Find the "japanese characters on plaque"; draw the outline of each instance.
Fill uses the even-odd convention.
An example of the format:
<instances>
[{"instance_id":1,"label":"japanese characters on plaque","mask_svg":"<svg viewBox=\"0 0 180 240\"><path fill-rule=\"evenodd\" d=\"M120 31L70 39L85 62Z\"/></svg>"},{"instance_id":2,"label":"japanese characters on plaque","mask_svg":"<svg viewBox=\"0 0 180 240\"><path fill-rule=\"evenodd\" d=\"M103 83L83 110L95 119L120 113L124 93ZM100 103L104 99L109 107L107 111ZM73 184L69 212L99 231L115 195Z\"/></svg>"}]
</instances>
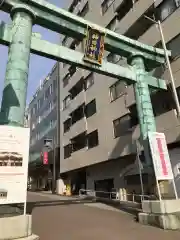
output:
<instances>
[{"instance_id":1,"label":"japanese characters on plaque","mask_svg":"<svg viewBox=\"0 0 180 240\"><path fill-rule=\"evenodd\" d=\"M101 65L102 63L104 48L104 38L105 34L96 29L94 29L90 27L88 27L87 37L86 42L85 48L84 61L87 61L96 64Z\"/></svg>"}]
</instances>

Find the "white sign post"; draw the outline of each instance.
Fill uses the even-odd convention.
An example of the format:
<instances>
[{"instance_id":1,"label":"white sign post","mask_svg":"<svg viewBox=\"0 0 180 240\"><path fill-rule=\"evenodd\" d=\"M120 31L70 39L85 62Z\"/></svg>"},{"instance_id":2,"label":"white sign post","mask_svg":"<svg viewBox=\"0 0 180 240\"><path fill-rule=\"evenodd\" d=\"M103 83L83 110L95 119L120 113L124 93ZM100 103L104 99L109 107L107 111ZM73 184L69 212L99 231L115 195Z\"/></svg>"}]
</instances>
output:
<instances>
[{"instance_id":1,"label":"white sign post","mask_svg":"<svg viewBox=\"0 0 180 240\"><path fill-rule=\"evenodd\" d=\"M174 190L176 198L177 199L178 198L175 184L174 179L174 174L173 176L172 168L168 151L166 140L164 133L153 132L149 132L148 135L150 147L152 158L155 174L157 185L160 201L161 199L161 195L158 181L162 180L166 180L170 181L170 179L173 183Z\"/></svg>"},{"instance_id":2,"label":"white sign post","mask_svg":"<svg viewBox=\"0 0 180 240\"><path fill-rule=\"evenodd\" d=\"M27 187L28 164L29 148L29 132L30 134L29 128L17 127L2 125L0 125L0 204L24 203L24 214L26 213L26 209Z\"/></svg>"}]
</instances>

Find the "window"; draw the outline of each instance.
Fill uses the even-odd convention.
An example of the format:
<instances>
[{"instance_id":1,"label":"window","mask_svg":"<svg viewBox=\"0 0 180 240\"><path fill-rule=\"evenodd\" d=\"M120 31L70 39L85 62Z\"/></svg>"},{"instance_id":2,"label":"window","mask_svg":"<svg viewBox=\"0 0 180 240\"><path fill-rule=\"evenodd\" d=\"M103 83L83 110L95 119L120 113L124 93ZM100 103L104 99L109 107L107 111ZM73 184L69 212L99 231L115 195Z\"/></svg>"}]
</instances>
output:
<instances>
[{"instance_id":1,"label":"window","mask_svg":"<svg viewBox=\"0 0 180 240\"><path fill-rule=\"evenodd\" d=\"M74 66L70 66L68 72L69 70L69 72L71 76L76 72L77 68Z\"/></svg>"},{"instance_id":2,"label":"window","mask_svg":"<svg viewBox=\"0 0 180 240\"><path fill-rule=\"evenodd\" d=\"M33 116L34 112L32 111L34 111L32 107L31 112L31 118Z\"/></svg>"},{"instance_id":3,"label":"window","mask_svg":"<svg viewBox=\"0 0 180 240\"><path fill-rule=\"evenodd\" d=\"M65 76L63 79L63 87L66 87L68 84L70 79L75 72L76 72L77 68L73 66L71 66L68 71L69 71Z\"/></svg>"},{"instance_id":4,"label":"window","mask_svg":"<svg viewBox=\"0 0 180 240\"><path fill-rule=\"evenodd\" d=\"M168 91L162 90L160 90L156 92L151 94L151 98L153 110L155 116L158 116L173 109L174 107L174 101L172 95L172 91L169 89Z\"/></svg>"},{"instance_id":5,"label":"window","mask_svg":"<svg viewBox=\"0 0 180 240\"><path fill-rule=\"evenodd\" d=\"M70 130L71 124L71 118L69 118L63 123L64 129L64 133L65 133Z\"/></svg>"},{"instance_id":6,"label":"window","mask_svg":"<svg viewBox=\"0 0 180 240\"><path fill-rule=\"evenodd\" d=\"M72 151L74 152L84 148L87 146L86 135L86 133L84 132L80 134L72 139L71 138L72 147Z\"/></svg>"},{"instance_id":7,"label":"window","mask_svg":"<svg viewBox=\"0 0 180 240\"><path fill-rule=\"evenodd\" d=\"M78 94L84 90L84 82L82 77L69 91L69 92L71 95L71 99L74 99Z\"/></svg>"},{"instance_id":8,"label":"window","mask_svg":"<svg viewBox=\"0 0 180 240\"><path fill-rule=\"evenodd\" d=\"M82 10L82 11L77 14L78 16L85 17L86 13L87 14L89 10L89 3L87 2Z\"/></svg>"},{"instance_id":9,"label":"window","mask_svg":"<svg viewBox=\"0 0 180 240\"><path fill-rule=\"evenodd\" d=\"M89 103L86 105L85 110L85 114L86 118L88 118L95 114L96 112L96 103L95 99L93 100Z\"/></svg>"},{"instance_id":10,"label":"window","mask_svg":"<svg viewBox=\"0 0 180 240\"><path fill-rule=\"evenodd\" d=\"M139 122L137 109L136 104L134 104L130 106L129 109L130 113L129 116L130 114L130 119L131 127L132 127L136 126Z\"/></svg>"},{"instance_id":11,"label":"window","mask_svg":"<svg viewBox=\"0 0 180 240\"><path fill-rule=\"evenodd\" d=\"M70 77L71 77L70 73L67 73L63 79L63 87L66 87L68 85Z\"/></svg>"},{"instance_id":12,"label":"window","mask_svg":"<svg viewBox=\"0 0 180 240\"><path fill-rule=\"evenodd\" d=\"M40 116L38 116L38 123L40 123L42 119L42 117Z\"/></svg>"},{"instance_id":13,"label":"window","mask_svg":"<svg viewBox=\"0 0 180 240\"><path fill-rule=\"evenodd\" d=\"M115 139L116 138L128 133L129 131L130 129L131 131L131 119L129 114L126 115L117 119L113 121L114 135Z\"/></svg>"},{"instance_id":14,"label":"window","mask_svg":"<svg viewBox=\"0 0 180 240\"><path fill-rule=\"evenodd\" d=\"M125 82L121 80L118 80L117 82L110 87L110 97L111 101L114 101L115 100L124 94L125 94L126 90L126 86L127 86Z\"/></svg>"},{"instance_id":15,"label":"window","mask_svg":"<svg viewBox=\"0 0 180 240\"><path fill-rule=\"evenodd\" d=\"M158 19L161 21L163 21L175 11L177 7L175 0L166 0L162 2L157 8L157 14L156 14Z\"/></svg>"},{"instance_id":16,"label":"window","mask_svg":"<svg viewBox=\"0 0 180 240\"><path fill-rule=\"evenodd\" d=\"M65 146L64 147L64 159L69 158L71 155L72 150L72 146L73 145L69 144Z\"/></svg>"},{"instance_id":17,"label":"window","mask_svg":"<svg viewBox=\"0 0 180 240\"><path fill-rule=\"evenodd\" d=\"M71 44L69 47L70 49L75 50L76 48L80 43L80 41L75 39ZM72 67L74 68L73 65Z\"/></svg>"},{"instance_id":18,"label":"window","mask_svg":"<svg viewBox=\"0 0 180 240\"><path fill-rule=\"evenodd\" d=\"M95 147L99 144L98 133L98 131L96 130L92 132L87 135L87 144L89 149Z\"/></svg>"},{"instance_id":19,"label":"window","mask_svg":"<svg viewBox=\"0 0 180 240\"><path fill-rule=\"evenodd\" d=\"M48 105L48 110L51 111L52 109L52 105L53 107L52 102L49 102Z\"/></svg>"},{"instance_id":20,"label":"window","mask_svg":"<svg viewBox=\"0 0 180 240\"><path fill-rule=\"evenodd\" d=\"M91 87L94 83L94 73L93 72L89 74L84 80L85 90L86 90Z\"/></svg>"},{"instance_id":21,"label":"window","mask_svg":"<svg viewBox=\"0 0 180 240\"><path fill-rule=\"evenodd\" d=\"M35 128L35 124L33 122L32 124L32 130L36 129Z\"/></svg>"},{"instance_id":22,"label":"window","mask_svg":"<svg viewBox=\"0 0 180 240\"><path fill-rule=\"evenodd\" d=\"M53 86L52 84L49 86L50 96L53 92Z\"/></svg>"},{"instance_id":23,"label":"window","mask_svg":"<svg viewBox=\"0 0 180 240\"><path fill-rule=\"evenodd\" d=\"M80 106L75 110L71 113L72 123L73 124L74 124L78 121L82 119L84 116L84 104L83 104Z\"/></svg>"},{"instance_id":24,"label":"window","mask_svg":"<svg viewBox=\"0 0 180 240\"><path fill-rule=\"evenodd\" d=\"M118 23L117 16L115 16L106 27L108 29L112 31L116 31L117 23Z\"/></svg>"},{"instance_id":25,"label":"window","mask_svg":"<svg viewBox=\"0 0 180 240\"><path fill-rule=\"evenodd\" d=\"M41 107L41 99L38 99L37 106L38 109L42 108Z\"/></svg>"},{"instance_id":26,"label":"window","mask_svg":"<svg viewBox=\"0 0 180 240\"><path fill-rule=\"evenodd\" d=\"M118 19L119 21L125 17L131 9L133 9L135 3L139 1L137 0L125 0L127 1L123 1L115 10L116 11L118 15Z\"/></svg>"},{"instance_id":27,"label":"window","mask_svg":"<svg viewBox=\"0 0 180 240\"><path fill-rule=\"evenodd\" d=\"M38 109L37 106L37 104L34 104L33 110L33 114L36 114Z\"/></svg>"},{"instance_id":28,"label":"window","mask_svg":"<svg viewBox=\"0 0 180 240\"><path fill-rule=\"evenodd\" d=\"M52 128L54 123L54 121L52 120L50 120L50 128Z\"/></svg>"},{"instance_id":29,"label":"window","mask_svg":"<svg viewBox=\"0 0 180 240\"><path fill-rule=\"evenodd\" d=\"M136 21L132 25L125 33L124 35L132 39L136 40L140 38L144 33L148 31L153 24L154 26L154 22L149 20L143 16L146 16L152 19L154 18L155 10L154 5L151 5L143 15Z\"/></svg>"},{"instance_id":30,"label":"window","mask_svg":"<svg viewBox=\"0 0 180 240\"><path fill-rule=\"evenodd\" d=\"M57 86L57 77L54 81L53 79L53 90L55 93Z\"/></svg>"},{"instance_id":31,"label":"window","mask_svg":"<svg viewBox=\"0 0 180 240\"><path fill-rule=\"evenodd\" d=\"M69 37L67 36L65 36L62 42L62 46L65 46L67 42Z\"/></svg>"},{"instance_id":32,"label":"window","mask_svg":"<svg viewBox=\"0 0 180 240\"><path fill-rule=\"evenodd\" d=\"M48 88L45 92L45 100L47 100L49 98L50 94L50 88L48 86Z\"/></svg>"},{"instance_id":33,"label":"window","mask_svg":"<svg viewBox=\"0 0 180 240\"><path fill-rule=\"evenodd\" d=\"M174 59L180 56L180 47L179 49L180 41L180 34L177 35L171 40L166 44L168 50L171 50L172 56L171 54L171 59Z\"/></svg>"},{"instance_id":34,"label":"window","mask_svg":"<svg viewBox=\"0 0 180 240\"><path fill-rule=\"evenodd\" d=\"M74 0L71 5L68 11L71 12L73 12L77 6L81 1L82 0Z\"/></svg>"},{"instance_id":35,"label":"window","mask_svg":"<svg viewBox=\"0 0 180 240\"><path fill-rule=\"evenodd\" d=\"M71 95L68 95L63 101L63 110L67 108L70 103L71 99Z\"/></svg>"},{"instance_id":36,"label":"window","mask_svg":"<svg viewBox=\"0 0 180 240\"><path fill-rule=\"evenodd\" d=\"M38 131L36 134L36 140L39 140L40 135Z\"/></svg>"},{"instance_id":37,"label":"window","mask_svg":"<svg viewBox=\"0 0 180 240\"><path fill-rule=\"evenodd\" d=\"M104 0L101 5L102 13L102 15L104 15L110 6L113 4L114 0Z\"/></svg>"}]
</instances>

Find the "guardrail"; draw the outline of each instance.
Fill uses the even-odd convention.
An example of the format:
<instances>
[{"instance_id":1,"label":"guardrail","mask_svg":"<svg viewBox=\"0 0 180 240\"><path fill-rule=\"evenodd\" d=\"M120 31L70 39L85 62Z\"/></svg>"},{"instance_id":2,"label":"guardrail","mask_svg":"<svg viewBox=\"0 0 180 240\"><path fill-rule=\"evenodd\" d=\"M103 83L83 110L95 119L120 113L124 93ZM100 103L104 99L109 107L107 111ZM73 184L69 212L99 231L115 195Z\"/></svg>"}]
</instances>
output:
<instances>
[{"instance_id":1,"label":"guardrail","mask_svg":"<svg viewBox=\"0 0 180 240\"><path fill-rule=\"evenodd\" d=\"M155 195L151 195L133 194L134 193L130 194L123 193L119 194L119 192L111 192L99 191L83 189L80 189L79 192L79 196L81 197L85 197L101 198L105 198L110 200L119 201L130 202L137 203L141 203L143 200L156 199L156 197Z\"/></svg>"}]
</instances>

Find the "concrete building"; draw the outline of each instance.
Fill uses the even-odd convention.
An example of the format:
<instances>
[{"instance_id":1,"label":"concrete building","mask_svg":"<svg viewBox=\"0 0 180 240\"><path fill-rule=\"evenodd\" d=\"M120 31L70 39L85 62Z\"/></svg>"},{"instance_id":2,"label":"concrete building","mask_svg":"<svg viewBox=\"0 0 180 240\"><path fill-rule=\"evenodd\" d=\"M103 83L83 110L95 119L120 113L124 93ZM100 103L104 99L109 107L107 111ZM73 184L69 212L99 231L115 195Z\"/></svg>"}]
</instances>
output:
<instances>
[{"instance_id":1,"label":"concrete building","mask_svg":"<svg viewBox=\"0 0 180 240\"><path fill-rule=\"evenodd\" d=\"M29 170L29 174L33 177L39 182L39 178L42 179L47 177L49 171L52 177L53 167L53 151L49 151L48 161L49 165L43 165L43 159L42 154L44 150L44 139L53 139L55 144L53 145L56 150L56 164L57 162L56 170L59 174L59 127L58 120L59 122L58 111L58 103L59 95L58 86L59 66L57 62L52 70L44 80L40 82L40 85L29 104L28 108L30 119L29 117L30 137L30 149L29 160L30 164ZM41 183L37 186L40 187Z\"/></svg>"},{"instance_id":2,"label":"concrete building","mask_svg":"<svg viewBox=\"0 0 180 240\"><path fill-rule=\"evenodd\" d=\"M124 188L129 192L135 191L140 192L140 184L138 167L135 163L136 159L136 155L135 140L139 138L139 128L133 86L126 86L126 82L96 74L70 66L66 64L60 64L61 78L60 84L61 120L60 137L62 140L60 146L61 157L60 170L62 178L71 183L71 185L76 184L76 188L85 187L88 189L105 190ZM179 23L180 5L180 0L106 0L102 1L92 0L67 0L66 2L68 11L100 25L108 28L118 33L139 41L153 46L162 47L160 35L156 25L143 16L154 17L161 21L168 49L172 50L171 64L174 76L178 94L180 89L180 52L179 48L180 40L180 27ZM152 94L152 101L154 113L156 117L157 131L165 133L167 140L176 181L178 193L180 196L180 186L178 183L180 175L180 150L179 146L180 134L180 130L179 121L176 116L175 106L170 85L168 91L160 91ZM62 41L62 45L69 47L78 51L83 51L83 44L75 39L65 36ZM105 52L104 56L108 61L125 66L127 65L126 60L111 53ZM165 66L161 66L149 73L163 78L169 81L168 71ZM144 168L143 179L147 193L149 178L147 172ZM143 151L141 153L141 161L144 162Z\"/></svg>"}]
</instances>

